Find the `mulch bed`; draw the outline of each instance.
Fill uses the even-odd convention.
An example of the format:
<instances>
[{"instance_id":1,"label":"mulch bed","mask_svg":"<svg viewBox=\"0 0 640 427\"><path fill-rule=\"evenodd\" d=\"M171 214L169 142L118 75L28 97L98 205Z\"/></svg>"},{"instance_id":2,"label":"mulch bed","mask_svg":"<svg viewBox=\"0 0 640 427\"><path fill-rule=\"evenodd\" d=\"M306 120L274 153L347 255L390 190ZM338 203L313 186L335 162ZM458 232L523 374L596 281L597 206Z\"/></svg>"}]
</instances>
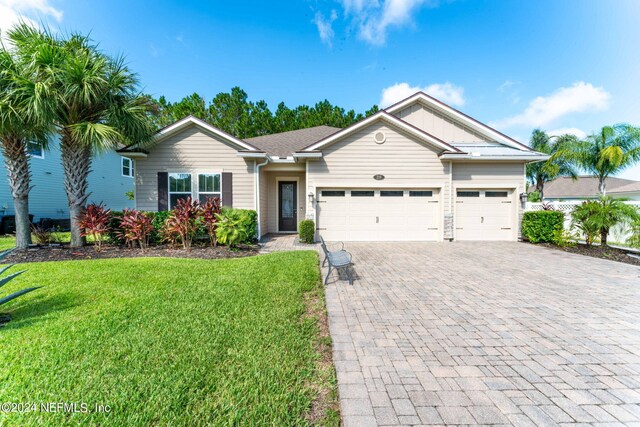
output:
<instances>
[{"instance_id":1,"label":"mulch bed","mask_svg":"<svg viewBox=\"0 0 640 427\"><path fill-rule=\"evenodd\" d=\"M587 246L583 244L578 244L573 247L561 247L548 243L540 243L536 246L542 246L554 249L577 254L620 262L633 265L640 266L640 259L628 256L628 252L620 249L609 247L591 246Z\"/></svg>"},{"instance_id":2,"label":"mulch bed","mask_svg":"<svg viewBox=\"0 0 640 427\"><path fill-rule=\"evenodd\" d=\"M201 245L194 245L190 251L165 245L153 246L144 250L122 246L104 244L100 253L91 245L79 248L70 248L67 244L58 247L42 246L21 250L14 250L3 259L0 263L18 263L33 262L79 260L115 258L154 257L189 258L210 259L235 258L257 255L259 250L259 246L241 246L235 250L230 250L225 246L212 247Z\"/></svg>"}]
</instances>

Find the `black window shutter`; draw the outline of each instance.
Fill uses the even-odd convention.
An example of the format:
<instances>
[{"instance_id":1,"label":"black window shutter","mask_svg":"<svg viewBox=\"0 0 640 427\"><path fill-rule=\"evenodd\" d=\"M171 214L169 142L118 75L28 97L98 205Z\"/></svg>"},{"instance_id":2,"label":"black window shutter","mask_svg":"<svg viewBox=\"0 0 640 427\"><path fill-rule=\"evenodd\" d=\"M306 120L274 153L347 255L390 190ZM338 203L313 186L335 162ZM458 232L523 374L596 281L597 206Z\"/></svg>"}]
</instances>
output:
<instances>
[{"instance_id":1,"label":"black window shutter","mask_svg":"<svg viewBox=\"0 0 640 427\"><path fill-rule=\"evenodd\" d=\"M158 211L164 211L168 210L168 172L157 172L158 188Z\"/></svg>"},{"instance_id":2,"label":"black window shutter","mask_svg":"<svg viewBox=\"0 0 640 427\"><path fill-rule=\"evenodd\" d=\"M224 206L231 207L233 206L233 192L232 173L226 172L222 172L222 203Z\"/></svg>"}]
</instances>

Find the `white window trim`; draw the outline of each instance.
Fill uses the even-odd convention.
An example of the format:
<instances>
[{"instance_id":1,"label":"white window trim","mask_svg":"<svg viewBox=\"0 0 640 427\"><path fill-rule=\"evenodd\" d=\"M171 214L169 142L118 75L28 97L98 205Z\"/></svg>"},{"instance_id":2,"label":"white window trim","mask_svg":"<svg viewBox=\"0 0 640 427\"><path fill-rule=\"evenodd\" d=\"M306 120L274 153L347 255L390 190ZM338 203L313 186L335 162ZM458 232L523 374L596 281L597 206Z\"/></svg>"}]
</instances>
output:
<instances>
[{"instance_id":1,"label":"white window trim","mask_svg":"<svg viewBox=\"0 0 640 427\"><path fill-rule=\"evenodd\" d=\"M41 153L40 155L36 155L31 153L28 153L28 156L32 158L39 159L44 159L45 157L45 152L44 148L40 143L40 149Z\"/></svg>"},{"instance_id":2,"label":"white window trim","mask_svg":"<svg viewBox=\"0 0 640 427\"><path fill-rule=\"evenodd\" d=\"M134 160L123 156L121 156L121 176L129 178L133 178L135 174L135 169ZM130 175L123 174L124 170L124 163L125 159L130 161L129 169L131 173Z\"/></svg>"},{"instance_id":3,"label":"white window trim","mask_svg":"<svg viewBox=\"0 0 640 427\"><path fill-rule=\"evenodd\" d=\"M173 209L173 206L171 204L171 195L174 194L188 195L191 196L192 200L194 199L193 194L193 189L194 185L193 180L193 173L187 172L169 172L167 175L167 205L169 210ZM172 192L171 189L170 180L172 175L189 175L191 182L191 187L190 191L178 192Z\"/></svg>"},{"instance_id":4,"label":"white window trim","mask_svg":"<svg viewBox=\"0 0 640 427\"><path fill-rule=\"evenodd\" d=\"M214 195L218 194L218 198L220 199L220 203L222 204L222 172L198 172L195 174L197 178L196 182L194 186L196 197L195 199L200 200L200 194L207 195ZM200 192L199 185L199 175L219 175L220 191L204 192Z\"/></svg>"}]
</instances>

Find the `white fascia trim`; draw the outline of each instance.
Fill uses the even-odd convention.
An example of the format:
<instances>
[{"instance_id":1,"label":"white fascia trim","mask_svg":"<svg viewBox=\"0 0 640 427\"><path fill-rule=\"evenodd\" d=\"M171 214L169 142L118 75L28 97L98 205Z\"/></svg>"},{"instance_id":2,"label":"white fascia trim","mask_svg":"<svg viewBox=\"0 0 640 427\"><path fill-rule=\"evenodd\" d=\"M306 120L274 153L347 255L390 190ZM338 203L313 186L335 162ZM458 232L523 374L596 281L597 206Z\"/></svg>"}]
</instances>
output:
<instances>
[{"instance_id":1,"label":"white fascia trim","mask_svg":"<svg viewBox=\"0 0 640 427\"><path fill-rule=\"evenodd\" d=\"M315 153L310 152L308 153L301 152L297 152L293 154L294 159L295 158L322 158L322 154L321 152Z\"/></svg>"},{"instance_id":2,"label":"white fascia trim","mask_svg":"<svg viewBox=\"0 0 640 427\"><path fill-rule=\"evenodd\" d=\"M455 151L455 148L436 139L431 137L398 118L389 114L383 110L361 121L356 124L342 130L315 144L304 149L304 151L314 151L326 146L365 127L378 120L384 121L387 123L400 128L418 138L449 152L453 148Z\"/></svg>"},{"instance_id":3,"label":"white fascia trim","mask_svg":"<svg viewBox=\"0 0 640 427\"><path fill-rule=\"evenodd\" d=\"M118 153L120 156L132 159L141 158L146 158L148 155L146 153L138 152L118 152Z\"/></svg>"},{"instance_id":4,"label":"white fascia trim","mask_svg":"<svg viewBox=\"0 0 640 427\"><path fill-rule=\"evenodd\" d=\"M544 155L518 156L478 156L467 154L444 154L440 156L441 159L456 160L469 160L480 161L487 160L498 161L502 160L507 161L511 161L536 162L548 160L550 156Z\"/></svg>"},{"instance_id":5,"label":"white fascia trim","mask_svg":"<svg viewBox=\"0 0 640 427\"><path fill-rule=\"evenodd\" d=\"M189 116L164 128L157 133L154 140L158 141L174 133L191 124L193 124L206 130L236 145L248 150L256 151L256 148L233 136L228 134L193 116Z\"/></svg>"},{"instance_id":6,"label":"white fascia trim","mask_svg":"<svg viewBox=\"0 0 640 427\"><path fill-rule=\"evenodd\" d=\"M281 158L276 156L269 156L270 162L273 163L295 163L295 161L294 157L290 156L285 158Z\"/></svg>"},{"instance_id":7,"label":"white fascia trim","mask_svg":"<svg viewBox=\"0 0 640 427\"><path fill-rule=\"evenodd\" d=\"M485 125L475 121L446 105L433 100L421 93L418 93L386 109L387 112L392 114L416 102L421 102L456 119L457 120L463 122L469 127L474 130L504 144L523 151L532 151L526 145L515 142Z\"/></svg>"},{"instance_id":8,"label":"white fascia trim","mask_svg":"<svg viewBox=\"0 0 640 427\"><path fill-rule=\"evenodd\" d=\"M267 158L268 157L266 153L262 152L237 152L237 156L244 158L261 159Z\"/></svg>"}]
</instances>

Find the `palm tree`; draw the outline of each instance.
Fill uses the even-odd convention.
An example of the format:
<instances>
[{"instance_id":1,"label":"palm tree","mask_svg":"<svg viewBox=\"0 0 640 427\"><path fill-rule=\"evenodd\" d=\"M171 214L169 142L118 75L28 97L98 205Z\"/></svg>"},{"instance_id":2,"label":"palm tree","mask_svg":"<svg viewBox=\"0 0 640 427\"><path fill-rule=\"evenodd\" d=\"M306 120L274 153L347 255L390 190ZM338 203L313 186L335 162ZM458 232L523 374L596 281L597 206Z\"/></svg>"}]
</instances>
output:
<instances>
[{"instance_id":1,"label":"palm tree","mask_svg":"<svg viewBox=\"0 0 640 427\"><path fill-rule=\"evenodd\" d=\"M535 129L532 133L530 141L530 146L533 150L550 155L549 159L543 162L529 163L526 170L528 180L535 186L541 201L544 199L544 187L546 183L555 179L559 176L570 176L575 180L578 175L577 169L572 159L572 149L577 139L572 135L550 136L540 129Z\"/></svg>"},{"instance_id":2,"label":"palm tree","mask_svg":"<svg viewBox=\"0 0 640 427\"><path fill-rule=\"evenodd\" d=\"M611 228L619 224L630 224L640 220L640 213L635 206L624 203L627 199L617 198L613 198L609 196L601 196L599 200L594 205L593 211L589 219L595 228L599 229L602 248L607 247L607 239Z\"/></svg>"},{"instance_id":3,"label":"palm tree","mask_svg":"<svg viewBox=\"0 0 640 427\"><path fill-rule=\"evenodd\" d=\"M602 195L606 195L606 180L610 175L614 175L626 168L635 164L640 160L640 129L626 124L619 124L611 126L605 126L597 133L590 135L577 146L576 158L582 168L599 178L599 191Z\"/></svg>"},{"instance_id":4,"label":"palm tree","mask_svg":"<svg viewBox=\"0 0 640 427\"><path fill-rule=\"evenodd\" d=\"M2 45L0 49L0 147L8 174L9 185L13 201L16 227L16 247L22 249L27 247L31 242L31 234L29 216L29 193L31 189L31 176L27 144L31 142L40 143L45 149L47 145L47 136L53 129L47 125L47 112L43 100L44 94L37 82L32 80L33 73L28 64L22 63L17 58L14 50Z\"/></svg>"},{"instance_id":5,"label":"palm tree","mask_svg":"<svg viewBox=\"0 0 640 427\"><path fill-rule=\"evenodd\" d=\"M9 31L9 38L17 47L23 61L33 63L37 69L36 78L42 80L52 104L51 119L59 134L62 164L64 173L64 184L69 204L71 228L71 247L83 246L85 242L78 219L90 194L88 190L88 177L93 156L115 148L120 144L149 142L153 130L147 117L149 106L148 98L139 94L137 77L128 68L121 57L112 58L100 51L87 36L74 34L66 38L53 35L49 30L38 30L23 24Z\"/></svg>"}]
</instances>

